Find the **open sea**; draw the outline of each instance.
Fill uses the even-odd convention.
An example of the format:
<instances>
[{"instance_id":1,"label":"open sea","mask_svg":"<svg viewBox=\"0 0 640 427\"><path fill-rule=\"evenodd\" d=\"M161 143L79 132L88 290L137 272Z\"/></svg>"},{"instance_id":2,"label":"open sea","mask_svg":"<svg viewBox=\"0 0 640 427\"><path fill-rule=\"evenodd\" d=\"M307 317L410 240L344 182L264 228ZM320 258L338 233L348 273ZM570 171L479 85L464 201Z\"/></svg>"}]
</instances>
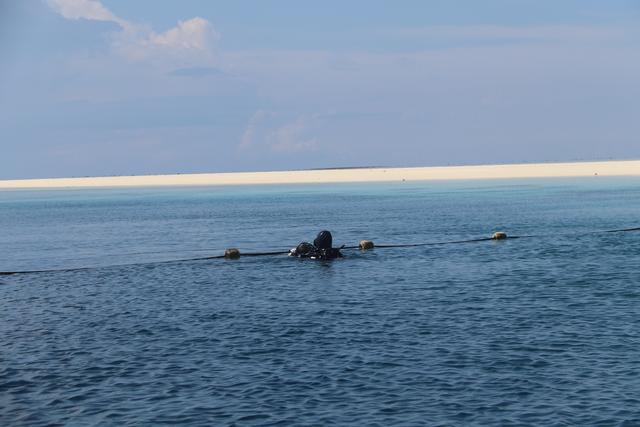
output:
<instances>
[{"instance_id":1,"label":"open sea","mask_svg":"<svg viewBox=\"0 0 640 427\"><path fill-rule=\"evenodd\" d=\"M640 426L640 232L590 233L596 231L640 226L640 179L594 177L578 179L366 184L22 191L0 191L0 271L90 269L0 276L0 426L114 425L183 426L274 426L278 425L429 426L487 425L514 426ZM332 261L299 260L285 255L189 261L185 259L218 255L231 246L246 252L286 250L304 240L311 241L320 229L332 230L335 245L355 245L363 238L379 244L441 242L481 238L500 230L527 238L406 248L380 248L370 251L344 250L345 258Z\"/></svg>"}]
</instances>

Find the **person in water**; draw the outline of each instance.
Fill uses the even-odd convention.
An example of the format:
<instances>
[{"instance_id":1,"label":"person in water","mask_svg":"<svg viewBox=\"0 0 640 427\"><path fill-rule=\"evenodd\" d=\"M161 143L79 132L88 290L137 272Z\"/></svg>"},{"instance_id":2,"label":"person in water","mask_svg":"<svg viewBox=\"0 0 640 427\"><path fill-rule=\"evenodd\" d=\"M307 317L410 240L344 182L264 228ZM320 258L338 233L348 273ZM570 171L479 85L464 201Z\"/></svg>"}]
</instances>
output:
<instances>
[{"instance_id":1,"label":"person in water","mask_svg":"<svg viewBox=\"0 0 640 427\"><path fill-rule=\"evenodd\" d=\"M313 243L305 242L301 242L297 247L290 250L289 256L294 256L302 258L319 259L333 259L343 257L339 250L342 248L332 248L332 236L330 232L324 229L323 231L319 232Z\"/></svg>"}]
</instances>

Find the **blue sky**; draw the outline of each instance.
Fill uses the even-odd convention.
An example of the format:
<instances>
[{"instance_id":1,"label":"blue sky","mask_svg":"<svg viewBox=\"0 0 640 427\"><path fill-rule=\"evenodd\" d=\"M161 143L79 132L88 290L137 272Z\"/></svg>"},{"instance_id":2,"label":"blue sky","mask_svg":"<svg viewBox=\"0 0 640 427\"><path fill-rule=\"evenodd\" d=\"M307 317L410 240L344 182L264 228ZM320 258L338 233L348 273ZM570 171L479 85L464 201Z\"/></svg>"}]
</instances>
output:
<instances>
[{"instance_id":1,"label":"blue sky","mask_svg":"<svg viewBox=\"0 0 640 427\"><path fill-rule=\"evenodd\" d=\"M45 177L292 169L373 165L407 166L576 160L640 157L640 0L615 0L355 1L346 2L162 0L0 0L0 146L2 153L0 179Z\"/></svg>"}]
</instances>

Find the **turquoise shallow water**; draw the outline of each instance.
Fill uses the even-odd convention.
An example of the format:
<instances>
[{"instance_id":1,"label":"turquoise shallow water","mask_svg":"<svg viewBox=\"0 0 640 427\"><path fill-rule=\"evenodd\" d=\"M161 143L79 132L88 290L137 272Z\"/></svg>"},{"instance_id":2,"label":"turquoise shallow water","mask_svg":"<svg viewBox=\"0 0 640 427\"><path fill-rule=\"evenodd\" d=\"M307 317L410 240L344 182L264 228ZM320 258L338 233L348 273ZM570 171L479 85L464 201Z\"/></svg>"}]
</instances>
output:
<instances>
[{"instance_id":1,"label":"turquoise shallow water","mask_svg":"<svg viewBox=\"0 0 640 427\"><path fill-rule=\"evenodd\" d=\"M0 271L95 266L88 270L0 277L0 425L321 425L636 425L640 423L640 272L640 233L582 234L587 231L640 226L640 179L581 179L314 186L0 192ZM332 229L335 243L351 245L366 237L378 243L430 242L484 237L501 228L514 235L543 235L547 237L365 252L345 251L346 258L331 262L302 261L283 256L169 263L148 262L216 255L231 245L246 251L286 249L313 237L320 228Z\"/></svg>"}]
</instances>

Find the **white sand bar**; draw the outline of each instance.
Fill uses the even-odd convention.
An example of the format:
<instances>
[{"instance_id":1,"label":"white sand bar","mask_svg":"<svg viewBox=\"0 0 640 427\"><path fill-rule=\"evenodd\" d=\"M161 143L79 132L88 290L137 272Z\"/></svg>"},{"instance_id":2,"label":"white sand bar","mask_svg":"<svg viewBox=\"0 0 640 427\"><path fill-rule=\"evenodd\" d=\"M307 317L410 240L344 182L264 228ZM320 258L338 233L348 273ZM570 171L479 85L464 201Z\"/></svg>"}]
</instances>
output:
<instances>
[{"instance_id":1,"label":"white sand bar","mask_svg":"<svg viewBox=\"0 0 640 427\"><path fill-rule=\"evenodd\" d=\"M134 176L67 178L11 180L0 180L0 189L127 187L170 186L241 185L246 184L292 184L315 183L407 181L503 179L561 177L614 176L640 176L640 160L632 161L611 161L560 163L486 165L470 166L391 168L360 168L267 172L217 173Z\"/></svg>"}]
</instances>

